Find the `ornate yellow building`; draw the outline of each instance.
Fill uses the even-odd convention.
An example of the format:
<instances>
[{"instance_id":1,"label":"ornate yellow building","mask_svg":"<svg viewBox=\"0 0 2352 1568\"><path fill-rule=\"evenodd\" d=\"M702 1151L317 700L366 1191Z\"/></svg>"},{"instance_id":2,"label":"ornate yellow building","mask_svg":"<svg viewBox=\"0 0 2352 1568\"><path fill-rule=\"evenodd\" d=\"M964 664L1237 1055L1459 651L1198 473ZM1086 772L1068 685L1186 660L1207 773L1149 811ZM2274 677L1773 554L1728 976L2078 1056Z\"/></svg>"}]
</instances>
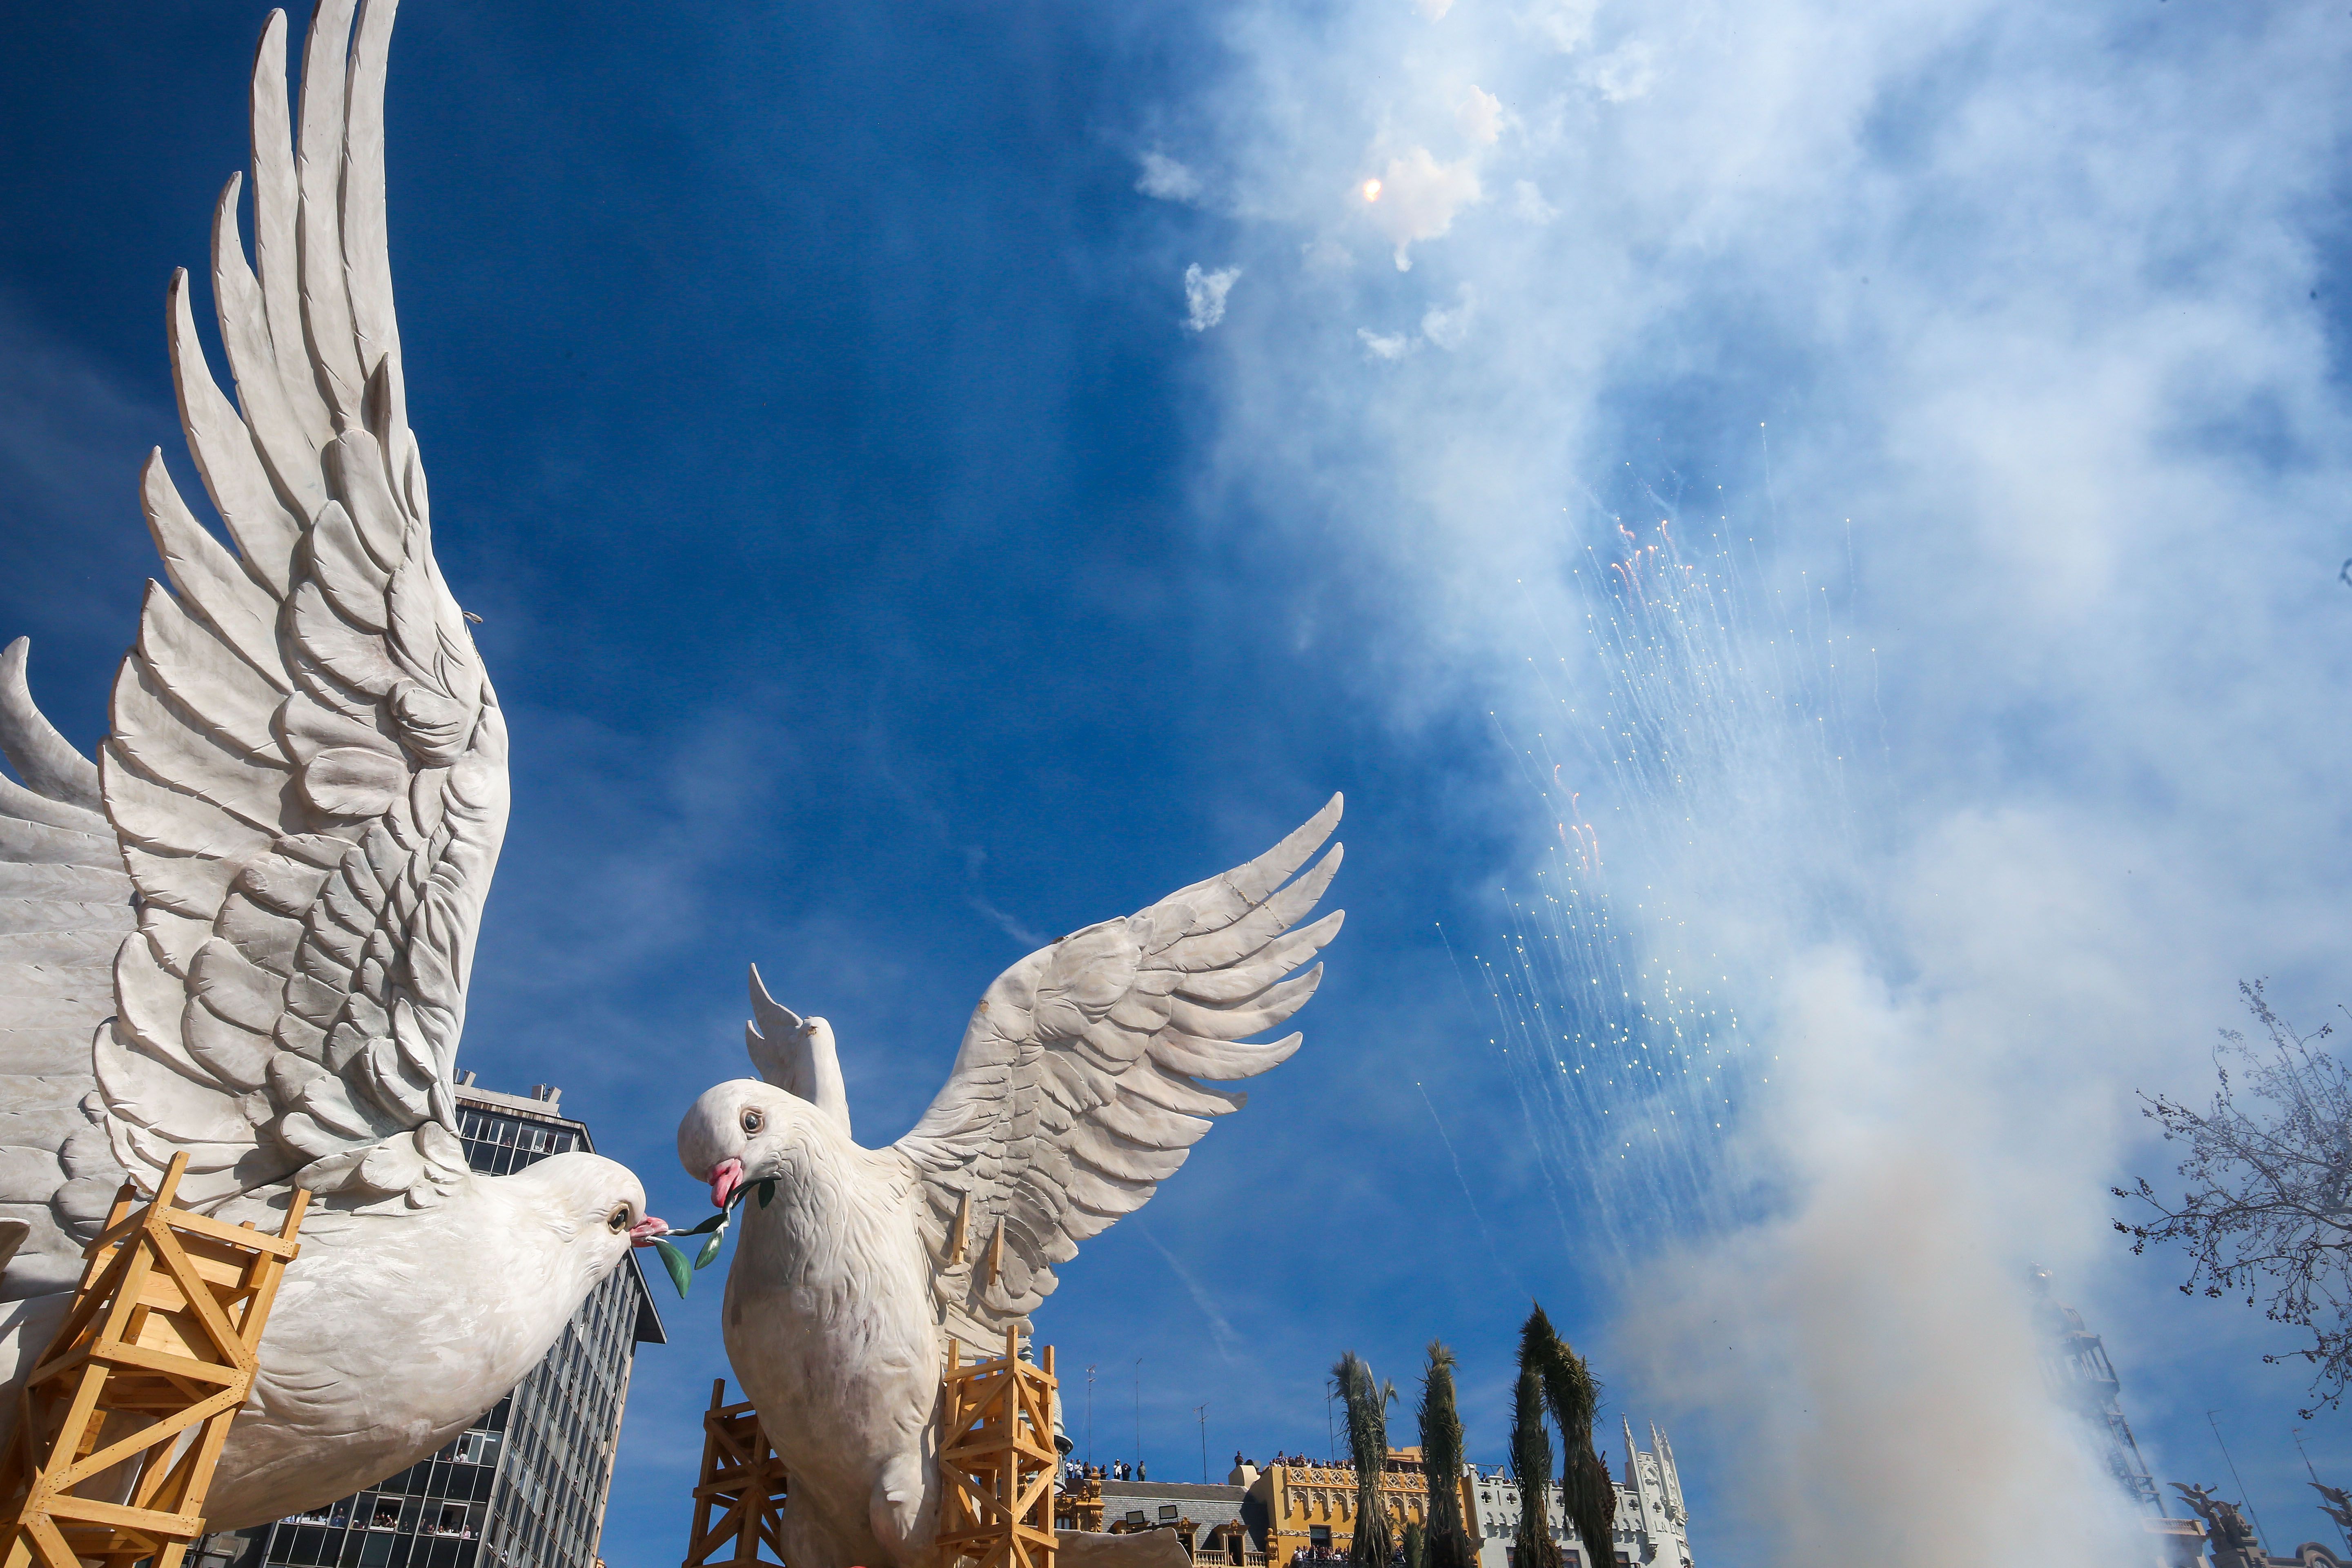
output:
<instances>
[{"instance_id":1,"label":"ornate yellow building","mask_svg":"<svg viewBox=\"0 0 2352 1568\"><path fill-rule=\"evenodd\" d=\"M1284 1568L1297 1553L1346 1555L1356 1529L1357 1476L1353 1464L1283 1459L1244 1482L1251 1497L1265 1509L1265 1560L1276 1568ZM1390 1517L1392 1536L1401 1542L1406 1522L1428 1524L1429 1480L1419 1447L1390 1449L1380 1489L1381 1505ZM1480 1517L1475 1500L1475 1480L1466 1473L1457 1481L1462 1492L1462 1516L1467 1523ZM1470 1523L1474 1542L1477 1526Z\"/></svg>"},{"instance_id":2,"label":"ornate yellow building","mask_svg":"<svg viewBox=\"0 0 2352 1568\"><path fill-rule=\"evenodd\" d=\"M1356 1477L1352 1465L1280 1456L1263 1470L1238 1455L1224 1486L1104 1478L1067 1468L1055 1508L1057 1528L1125 1531L1166 1529L1176 1532L1195 1568L1295 1568L1347 1555L1356 1533ZM1689 1568L1688 1522L1671 1447L1654 1425L1651 1450L1638 1449L1627 1419L1622 1464L1616 1485L1615 1537L1605 1551L1589 1554L1568 1523L1555 1480L1545 1484L1545 1517L1565 1568ZM1505 1469L1465 1465L1459 1479L1462 1519L1479 1568L1507 1568L1521 1517L1519 1487ZM1399 1547L1407 1523L1428 1524L1429 1480L1419 1447L1390 1449L1379 1495Z\"/></svg>"}]
</instances>

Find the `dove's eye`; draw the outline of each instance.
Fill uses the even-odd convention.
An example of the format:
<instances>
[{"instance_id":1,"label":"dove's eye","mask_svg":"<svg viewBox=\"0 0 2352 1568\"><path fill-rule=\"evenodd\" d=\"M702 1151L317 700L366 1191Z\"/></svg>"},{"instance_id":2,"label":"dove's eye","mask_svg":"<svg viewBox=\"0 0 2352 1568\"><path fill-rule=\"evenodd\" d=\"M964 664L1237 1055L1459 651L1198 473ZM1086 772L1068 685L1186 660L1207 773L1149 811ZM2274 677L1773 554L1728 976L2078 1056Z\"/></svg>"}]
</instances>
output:
<instances>
[{"instance_id":1,"label":"dove's eye","mask_svg":"<svg viewBox=\"0 0 2352 1568\"><path fill-rule=\"evenodd\" d=\"M616 1234L629 1229L631 1224L630 1210L625 1204L615 1208L607 1218L608 1228Z\"/></svg>"},{"instance_id":2,"label":"dove's eye","mask_svg":"<svg viewBox=\"0 0 2352 1568\"><path fill-rule=\"evenodd\" d=\"M740 1124L745 1133L754 1135L760 1132L764 1124L764 1119L761 1112L756 1110L747 1110L741 1114Z\"/></svg>"}]
</instances>

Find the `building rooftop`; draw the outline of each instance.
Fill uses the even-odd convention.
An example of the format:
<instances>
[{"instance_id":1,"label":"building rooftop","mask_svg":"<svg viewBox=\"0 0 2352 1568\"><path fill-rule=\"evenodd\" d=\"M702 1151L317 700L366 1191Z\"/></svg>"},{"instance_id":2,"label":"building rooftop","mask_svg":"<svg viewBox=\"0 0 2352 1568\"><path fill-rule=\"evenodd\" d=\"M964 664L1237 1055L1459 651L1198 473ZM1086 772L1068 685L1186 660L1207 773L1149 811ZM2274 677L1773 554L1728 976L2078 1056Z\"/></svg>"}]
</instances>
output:
<instances>
[{"instance_id":1,"label":"building rooftop","mask_svg":"<svg viewBox=\"0 0 2352 1568\"><path fill-rule=\"evenodd\" d=\"M1108 1503L1112 1499L1186 1499L1238 1503L1244 1495L1245 1488L1229 1485L1105 1479L1102 1483L1102 1495Z\"/></svg>"},{"instance_id":2,"label":"building rooftop","mask_svg":"<svg viewBox=\"0 0 2352 1568\"><path fill-rule=\"evenodd\" d=\"M526 1097L481 1088L475 1082L475 1074L468 1070L457 1083L455 1089L460 1099L469 1099L499 1110L563 1121L572 1125L583 1125L562 1114L560 1110L561 1088L537 1084L531 1096Z\"/></svg>"}]
</instances>

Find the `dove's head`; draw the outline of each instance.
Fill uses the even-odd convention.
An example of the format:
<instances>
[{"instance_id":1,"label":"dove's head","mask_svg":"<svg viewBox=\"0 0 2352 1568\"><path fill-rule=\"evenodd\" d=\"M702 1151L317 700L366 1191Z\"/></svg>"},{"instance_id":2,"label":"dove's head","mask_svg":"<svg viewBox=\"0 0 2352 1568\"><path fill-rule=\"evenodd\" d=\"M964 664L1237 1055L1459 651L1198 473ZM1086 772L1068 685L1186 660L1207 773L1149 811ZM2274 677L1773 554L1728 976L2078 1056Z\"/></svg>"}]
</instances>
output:
<instances>
[{"instance_id":1,"label":"dove's head","mask_svg":"<svg viewBox=\"0 0 2352 1568\"><path fill-rule=\"evenodd\" d=\"M628 1168L610 1159L583 1151L553 1154L509 1175L491 1179L485 1186L553 1233L562 1242L583 1288L592 1288L612 1272L634 1246L646 1245L669 1229L665 1221L648 1215L642 1184Z\"/></svg>"},{"instance_id":2,"label":"dove's head","mask_svg":"<svg viewBox=\"0 0 2352 1568\"><path fill-rule=\"evenodd\" d=\"M723 1082L704 1092L688 1110L677 1130L677 1149L688 1174L709 1184L714 1204L724 1208L740 1189L764 1181L794 1179L821 1147L845 1140L829 1115L817 1106L778 1087L752 1079Z\"/></svg>"}]
</instances>

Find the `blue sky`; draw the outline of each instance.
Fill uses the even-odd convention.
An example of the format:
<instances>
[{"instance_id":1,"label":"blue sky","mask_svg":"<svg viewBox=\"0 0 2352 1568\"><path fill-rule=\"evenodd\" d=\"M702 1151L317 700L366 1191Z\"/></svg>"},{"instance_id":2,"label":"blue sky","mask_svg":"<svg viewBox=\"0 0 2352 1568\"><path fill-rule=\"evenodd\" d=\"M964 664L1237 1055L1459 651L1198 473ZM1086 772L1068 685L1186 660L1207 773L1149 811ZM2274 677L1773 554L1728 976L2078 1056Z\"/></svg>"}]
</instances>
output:
<instances>
[{"instance_id":1,"label":"blue sky","mask_svg":"<svg viewBox=\"0 0 2352 1568\"><path fill-rule=\"evenodd\" d=\"M1532 1292L1593 1352L1612 1407L1673 1432L1707 1562L1813 1562L1831 1538L1902 1563L1973 1562L1989 1516L2093 1550L2110 1526L2035 1384L2019 1275L2042 1263L2105 1333L2158 1474L2231 1489L2205 1413L2218 1422L2277 1551L2323 1534L2292 1440L2301 1379L2258 1359L2294 1340L2115 1245L2107 1185L2165 1163L2134 1114L2134 1089L2200 1093L2242 976L2314 1022L2347 997L2343 698L2352 669L2345 95L2352 14L2329 5L1885 4L1383 0L1213 5L556 8L409 1L394 47L388 132L394 278L443 567L478 629L513 730L516 808L477 967L464 1062L494 1086L549 1081L677 1215L702 1201L669 1152L677 1115L707 1083L740 1073L743 966L838 1028L861 1135L883 1142L920 1114L984 984L1032 945L1235 863L1344 789L1348 923L1295 1057L1141 1214L1088 1245L1039 1323L1094 1400L1094 1449L1182 1479L1241 1449L1320 1448L1324 1369L1348 1347L1403 1385L1433 1334L1462 1354L1474 1454L1500 1460L1509 1338ZM183 476L160 329L169 268L201 261L215 193L245 156L242 84L262 12L209 2L119 14L14 6L0 146L0 633L33 637L36 692L69 733L90 742L150 565L132 476L157 443ZM722 1364L709 1281L639 1367L605 1548L615 1567L678 1551L699 1405ZM2324 1477L2352 1468L2340 1415L2302 1434Z\"/></svg>"}]
</instances>

